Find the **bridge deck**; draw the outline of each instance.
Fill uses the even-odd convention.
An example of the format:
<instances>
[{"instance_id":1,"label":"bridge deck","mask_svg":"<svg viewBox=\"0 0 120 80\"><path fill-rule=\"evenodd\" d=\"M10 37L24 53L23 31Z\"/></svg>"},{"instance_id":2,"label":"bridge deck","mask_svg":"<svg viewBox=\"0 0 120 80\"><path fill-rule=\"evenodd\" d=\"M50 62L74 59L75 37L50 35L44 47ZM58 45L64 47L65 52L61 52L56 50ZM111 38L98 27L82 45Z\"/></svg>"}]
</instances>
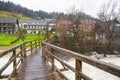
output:
<instances>
[{"instance_id":1,"label":"bridge deck","mask_svg":"<svg viewBox=\"0 0 120 80\"><path fill-rule=\"evenodd\" d=\"M51 72L50 67L47 62L43 61L43 59L41 57L40 52L41 54L41 49L39 49L37 53L36 53L31 56L31 55L27 57L25 61L23 63L23 65L22 65L17 73L18 73L16 77L16 80L61 80L56 73Z\"/></svg>"}]
</instances>

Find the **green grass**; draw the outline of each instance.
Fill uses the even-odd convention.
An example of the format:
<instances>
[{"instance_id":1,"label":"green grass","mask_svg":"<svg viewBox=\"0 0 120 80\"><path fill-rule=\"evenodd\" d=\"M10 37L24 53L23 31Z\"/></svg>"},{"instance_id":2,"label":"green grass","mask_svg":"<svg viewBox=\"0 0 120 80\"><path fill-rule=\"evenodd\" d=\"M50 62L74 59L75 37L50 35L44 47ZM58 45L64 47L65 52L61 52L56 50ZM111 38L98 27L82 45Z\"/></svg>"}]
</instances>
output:
<instances>
[{"instance_id":1,"label":"green grass","mask_svg":"<svg viewBox=\"0 0 120 80\"><path fill-rule=\"evenodd\" d=\"M18 36L14 34L0 34L0 45L10 45L10 42L16 39L17 39Z\"/></svg>"},{"instance_id":2,"label":"green grass","mask_svg":"<svg viewBox=\"0 0 120 80\"><path fill-rule=\"evenodd\" d=\"M8 18L17 17L19 19L29 19L27 20L31 19L32 19L32 18L24 16L23 14L12 13L7 11L0 11L0 17Z\"/></svg>"},{"instance_id":3,"label":"green grass","mask_svg":"<svg viewBox=\"0 0 120 80\"><path fill-rule=\"evenodd\" d=\"M12 42L10 41L13 41L17 39L18 37L18 35L16 34L0 34L0 45L7 45L11 45L10 43ZM40 34L39 36L36 34L27 34L25 40L25 41L29 41L34 40L40 38L40 39L44 39L45 38L45 34ZM20 38L16 43L12 44L13 45L16 45L22 42L22 40Z\"/></svg>"},{"instance_id":4,"label":"green grass","mask_svg":"<svg viewBox=\"0 0 120 80\"><path fill-rule=\"evenodd\" d=\"M21 43L23 41L20 39L16 42L14 44L10 44L12 40L13 42L15 40L19 37L18 36L17 34L0 34L0 50L5 50L12 47L17 45ZM41 40L45 39L45 34L39 34L41 35L35 34L27 34L25 40L25 41L29 41L39 39L43 39ZM49 38L55 37L54 36L54 34L49 34Z\"/></svg>"}]
</instances>

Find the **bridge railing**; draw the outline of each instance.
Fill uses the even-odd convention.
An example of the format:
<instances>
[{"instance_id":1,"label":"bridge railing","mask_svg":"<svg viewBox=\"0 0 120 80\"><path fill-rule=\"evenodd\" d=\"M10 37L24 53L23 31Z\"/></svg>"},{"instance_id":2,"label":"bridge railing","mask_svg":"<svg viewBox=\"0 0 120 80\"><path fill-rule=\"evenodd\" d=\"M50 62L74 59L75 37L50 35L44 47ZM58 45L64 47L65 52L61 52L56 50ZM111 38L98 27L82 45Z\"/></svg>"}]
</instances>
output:
<instances>
[{"instance_id":1,"label":"bridge railing","mask_svg":"<svg viewBox=\"0 0 120 80\"><path fill-rule=\"evenodd\" d=\"M89 75L84 74L82 71L82 63L84 62L93 66L102 70L107 71L105 72L110 73L118 77L120 77L120 67L114 65L101 61L100 61L96 59L91 58L75 52L62 48L59 47L51 44L45 41L43 43L42 52L42 56L45 61L49 61L50 62L52 67L52 71L54 71L58 72L58 73L61 77L63 80L69 80L62 72L62 71L69 70L73 71L75 74L75 80L92 80L89 76ZM64 55L71 57L75 59L75 66L73 63L73 66L69 64L65 61L59 57L54 53L58 52L62 54L66 54ZM55 64L55 60L59 61L63 66L64 70L63 68L62 70L58 68Z\"/></svg>"},{"instance_id":2,"label":"bridge railing","mask_svg":"<svg viewBox=\"0 0 120 80\"><path fill-rule=\"evenodd\" d=\"M24 42L16 46L5 51L1 53L0 54L0 59L4 58L7 54L9 57L7 57L7 62L6 62L1 66L0 64L0 79L3 78L7 78L9 80L13 79L13 77L14 79L17 73L17 71L19 67L25 60L27 55L31 54L35 51L37 51L38 47L41 45L42 41L40 40L32 40L34 41L30 41ZM10 66L14 67L12 69L12 70L10 74L5 74L4 76L3 72Z\"/></svg>"}]
</instances>

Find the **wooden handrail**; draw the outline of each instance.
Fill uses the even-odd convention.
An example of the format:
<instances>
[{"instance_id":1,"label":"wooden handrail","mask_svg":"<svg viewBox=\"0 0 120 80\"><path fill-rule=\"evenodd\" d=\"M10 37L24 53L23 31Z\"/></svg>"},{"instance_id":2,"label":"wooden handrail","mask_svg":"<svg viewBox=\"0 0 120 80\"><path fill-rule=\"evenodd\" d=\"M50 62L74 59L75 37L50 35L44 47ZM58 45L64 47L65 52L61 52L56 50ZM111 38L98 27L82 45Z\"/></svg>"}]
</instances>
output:
<instances>
[{"instance_id":1,"label":"wooden handrail","mask_svg":"<svg viewBox=\"0 0 120 80\"><path fill-rule=\"evenodd\" d=\"M84 62L91 65L96 67L107 72L112 74L118 77L120 77L120 67L118 66L113 65L102 61L99 61L99 60L88 57L79 53L74 52L60 47L53 45L45 41L43 41L42 45L43 43L42 55L45 61L46 60L47 60L51 62L52 66L52 70L55 66L52 65L55 65L54 62L53 58L54 59L55 59L61 63L69 69L74 72L75 72L76 76L75 74L75 80L82 80L80 79L88 80L92 80L89 76L84 74L83 72L82 74L82 62ZM68 64L60 58L55 55L54 56L54 51L56 51L66 55L70 57L71 57L75 58L76 62L75 68L74 68ZM67 79L68 78L64 79L67 80ZM57 69L56 67L55 69ZM61 73L62 75L62 72Z\"/></svg>"},{"instance_id":2,"label":"wooden handrail","mask_svg":"<svg viewBox=\"0 0 120 80\"><path fill-rule=\"evenodd\" d=\"M32 41L22 42L22 43L14 47L2 52L0 55L0 58L2 58L7 55L11 53L13 55L9 58L8 62L3 65L1 69L0 67L0 80L2 78L6 78L7 76L8 80L11 80L14 76L15 78L16 73L17 75L17 70L20 64L21 65L23 62L23 60L24 62L27 55L27 53L28 49L31 53L32 55L34 49L35 51L39 48L36 46L40 46L40 45L42 42L42 40L34 40ZM2 75L2 74L5 70L6 69L7 69L10 64L13 64L13 70L11 74L10 72L10 74L6 76L7 75ZM20 60L17 60L18 59Z\"/></svg>"}]
</instances>

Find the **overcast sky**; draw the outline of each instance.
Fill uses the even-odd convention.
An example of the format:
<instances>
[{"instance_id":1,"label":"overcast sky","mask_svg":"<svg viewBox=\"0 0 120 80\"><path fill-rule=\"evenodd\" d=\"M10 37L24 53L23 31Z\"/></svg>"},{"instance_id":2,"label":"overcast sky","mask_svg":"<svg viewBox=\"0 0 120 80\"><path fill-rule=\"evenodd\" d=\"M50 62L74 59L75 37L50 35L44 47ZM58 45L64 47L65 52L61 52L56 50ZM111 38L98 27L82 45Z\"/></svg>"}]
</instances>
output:
<instances>
[{"instance_id":1,"label":"overcast sky","mask_svg":"<svg viewBox=\"0 0 120 80\"><path fill-rule=\"evenodd\" d=\"M49 12L54 12L52 11L59 12L66 12L64 13L68 12L71 7L76 6L74 7L78 8L84 12L92 16L96 17L97 15L97 13L102 5L107 3L111 0L3 0L6 1L11 1L16 4L20 4L20 5L29 9L37 10L41 10ZM111 1L116 1L120 2L120 0L113 0Z\"/></svg>"}]
</instances>

